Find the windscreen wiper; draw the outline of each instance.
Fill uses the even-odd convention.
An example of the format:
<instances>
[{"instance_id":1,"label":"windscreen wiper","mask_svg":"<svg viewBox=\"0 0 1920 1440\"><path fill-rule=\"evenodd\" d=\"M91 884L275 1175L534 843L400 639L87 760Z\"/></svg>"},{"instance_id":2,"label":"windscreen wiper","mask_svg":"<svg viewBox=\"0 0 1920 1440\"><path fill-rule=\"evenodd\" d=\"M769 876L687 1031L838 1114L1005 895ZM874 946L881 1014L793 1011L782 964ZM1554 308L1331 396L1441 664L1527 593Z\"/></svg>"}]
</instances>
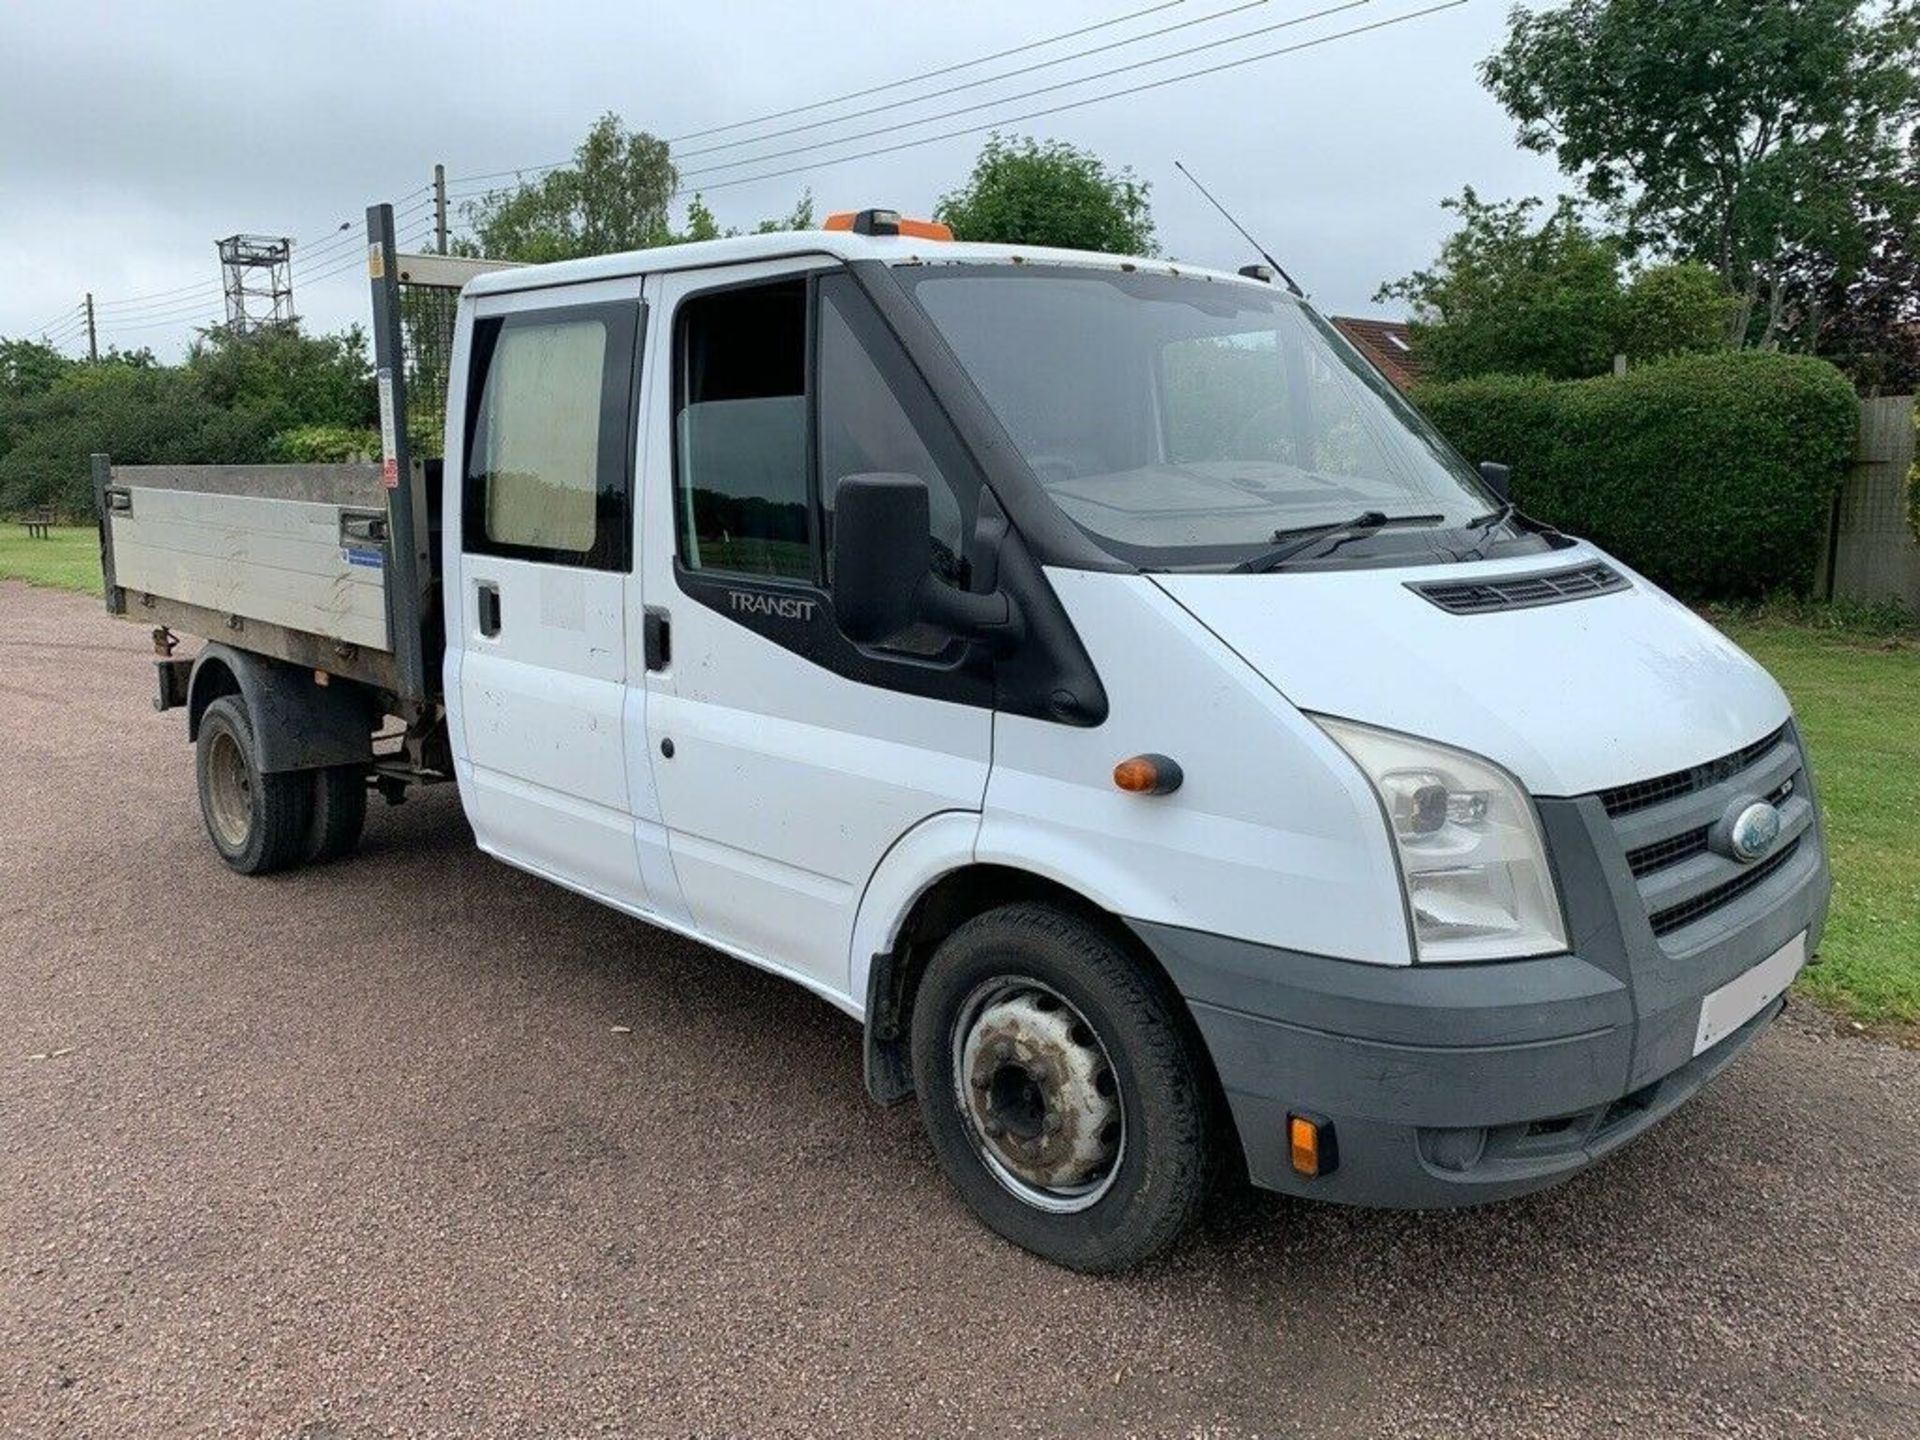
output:
<instances>
[{"instance_id":1,"label":"windscreen wiper","mask_svg":"<svg viewBox=\"0 0 1920 1440\"><path fill-rule=\"evenodd\" d=\"M1366 511L1348 520L1290 530L1276 530L1272 538L1280 544L1233 567L1234 573L1265 573L1325 542L1359 537L1390 526L1439 524L1445 519L1443 515L1433 514L1390 517L1379 511Z\"/></svg>"},{"instance_id":2,"label":"windscreen wiper","mask_svg":"<svg viewBox=\"0 0 1920 1440\"><path fill-rule=\"evenodd\" d=\"M1467 522L1463 528L1470 531L1496 528L1514 515L1518 509L1513 501L1507 500L1495 511Z\"/></svg>"}]
</instances>

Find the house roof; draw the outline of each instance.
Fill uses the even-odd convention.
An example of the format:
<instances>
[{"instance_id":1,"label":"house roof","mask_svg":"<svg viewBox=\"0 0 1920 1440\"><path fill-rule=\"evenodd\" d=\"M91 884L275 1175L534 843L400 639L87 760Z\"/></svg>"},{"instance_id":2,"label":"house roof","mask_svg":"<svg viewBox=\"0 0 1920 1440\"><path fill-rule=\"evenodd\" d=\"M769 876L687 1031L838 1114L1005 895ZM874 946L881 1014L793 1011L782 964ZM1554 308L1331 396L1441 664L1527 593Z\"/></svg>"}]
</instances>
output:
<instances>
[{"instance_id":1,"label":"house roof","mask_svg":"<svg viewBox=\"0 0 1920 1440\"><path fill-rule=\"evenodd\" d=\"M1410 331L1406 322L1330 316L1330 323L1358 349L1401 390L1406 390L1421 379L1421 367L1413 356Z\"/></svg>"}]
</instances>

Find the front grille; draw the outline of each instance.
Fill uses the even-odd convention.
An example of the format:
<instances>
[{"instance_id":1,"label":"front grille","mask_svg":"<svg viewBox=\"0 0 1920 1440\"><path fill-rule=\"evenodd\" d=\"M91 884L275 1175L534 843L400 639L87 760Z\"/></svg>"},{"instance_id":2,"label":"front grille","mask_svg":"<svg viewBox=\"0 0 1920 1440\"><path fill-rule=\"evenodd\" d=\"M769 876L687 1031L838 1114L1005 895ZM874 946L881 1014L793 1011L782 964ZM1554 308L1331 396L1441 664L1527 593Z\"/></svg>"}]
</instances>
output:
<instances>
[{"instance_id":1,"label":"front grille","mask_svg":"<svg viewBox=\"0 0 1920 1440\"><path fill-rule=\"evenodd\" d=\"M1801 840L1797 838L1770 856L1736 875L1731 879L1681 903L1665 908L1649 917L1655 936L1664 936L1726 905L1759 885L1790 861L1800 848Z\"/></svg>"},{"instance_id":2,"label":"front grille","mask_svg":"<svg viewBox=\"0 0 1920 1440\"><path fill-rule=\"evenodd\" d=\"M1642 846L1627 853L1629 866L1636 879L1684 861L1709 849L1710 826L1700 826L1681 834Z\"/></svg>"},{"instance_id":3,"label":"front grille","mask_svg":"<svg viewBox=\"0 0 1920 1440\"><path fill-rule=\"evenodd\" d=\"M1783 728L1729 756L1649 780L1635 782L1599 792L1599 796L1609 815L1615 818L1722 783L1750 767L1780 743L1786 733Z\"/></svg>"},{"instance_id":4,"label":"front grille","mask_svg":"<svg viewBox=\"0 0 1920 1440\"><path fill-rule=\"evenodd\" d=\"M1440 608L1456 615L1480 614L1573 601L1628 589L1628 581L1610 566L1598 562L1556 571L1465 581L1413 583L1409 587Z\"/></svg>"},{"instance_id":5,"label":"front grille","mask_svg":"<svg viewBox=\"0 0 1920 1440\"><path fill-rule=\"evenodd\" d=\"M1706 932L1677 933L1731 906L1737 913L1740 899L1792 861L1811 832L1815 820L1803 783L1803 759L1790 727L1783 727L1730 754L1672 773L1598 792L1596 797L1606 809L1653 933L1669 949L1685 949L1707 940ZM1751 863L1736 860L1720 835L1739 808L1758 800L1770 801L1780 812L1781 832L1774 851Z\"/></svg>"}]
</instances>

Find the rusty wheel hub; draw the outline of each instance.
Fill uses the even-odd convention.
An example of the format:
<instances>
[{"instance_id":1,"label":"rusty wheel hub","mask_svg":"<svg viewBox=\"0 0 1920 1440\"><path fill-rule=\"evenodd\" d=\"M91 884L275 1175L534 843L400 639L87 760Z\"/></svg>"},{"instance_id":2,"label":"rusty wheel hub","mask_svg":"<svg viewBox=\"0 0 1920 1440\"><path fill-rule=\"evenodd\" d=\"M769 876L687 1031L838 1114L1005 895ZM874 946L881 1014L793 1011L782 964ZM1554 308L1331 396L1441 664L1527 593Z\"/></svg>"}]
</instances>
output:
<instances>
[{"instance_id":1,"label":"rusty wheel hub","mask_svg":"<svg viewBox=\"0 0 1920 1440\"><path fill-rule=\"evenodd\" d=\"M1058 1213L1088 1208L1107 1191L1117 1171L1125 1137L1124 1117L1110 1059L1097 1034L1076 1008L1053 990L1028 980L1002 979L978 988L962 1008L956 1027L954 1053L956 1091L978 1150L999 1181L1025 1202Z\"/></svg>"}]
</instances>

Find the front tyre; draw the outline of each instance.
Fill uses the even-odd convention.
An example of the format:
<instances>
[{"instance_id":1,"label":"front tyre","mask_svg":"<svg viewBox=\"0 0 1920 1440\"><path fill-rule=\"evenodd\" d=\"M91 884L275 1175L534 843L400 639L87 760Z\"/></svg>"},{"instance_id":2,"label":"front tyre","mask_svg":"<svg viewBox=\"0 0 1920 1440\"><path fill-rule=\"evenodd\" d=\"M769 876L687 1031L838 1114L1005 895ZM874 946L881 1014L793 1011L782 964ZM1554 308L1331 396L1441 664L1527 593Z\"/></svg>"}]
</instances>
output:
<instances>
[{"instance_id":1,"label":"front tyre","mask_svg":"<svg viewBox=\"0 0 1920 1440\"><path fill-rule=\"evenodd\" d=\"M1217 1157L1216 1116L1206 1059L1176 995L1100 926L1051 905L1024 902L988 912L961 925L940 945L922 978L913 1012L913 1064L923 1117L943 1169L974 1213L998 1234L1045 1258L1082 1272L1114 1271L1141 1263L1171 1246L1194 1222L1210 1187Z\"/></svg>"},{"instance_id":2,"label":"front tyre","mask_svg":"<svg viewBox=\"0 0 1920 1440\"><path fill-rule=\"evenodd\" d=\"M255 738L244 700L230 695L213 700L201 718L196 743L196 777L203 818L212 844L229 867L242 874L258 876L300 861L305 851L312 808L311 781L304 772L262 773L259 769Z\"/></svg>"}]
</instances>

